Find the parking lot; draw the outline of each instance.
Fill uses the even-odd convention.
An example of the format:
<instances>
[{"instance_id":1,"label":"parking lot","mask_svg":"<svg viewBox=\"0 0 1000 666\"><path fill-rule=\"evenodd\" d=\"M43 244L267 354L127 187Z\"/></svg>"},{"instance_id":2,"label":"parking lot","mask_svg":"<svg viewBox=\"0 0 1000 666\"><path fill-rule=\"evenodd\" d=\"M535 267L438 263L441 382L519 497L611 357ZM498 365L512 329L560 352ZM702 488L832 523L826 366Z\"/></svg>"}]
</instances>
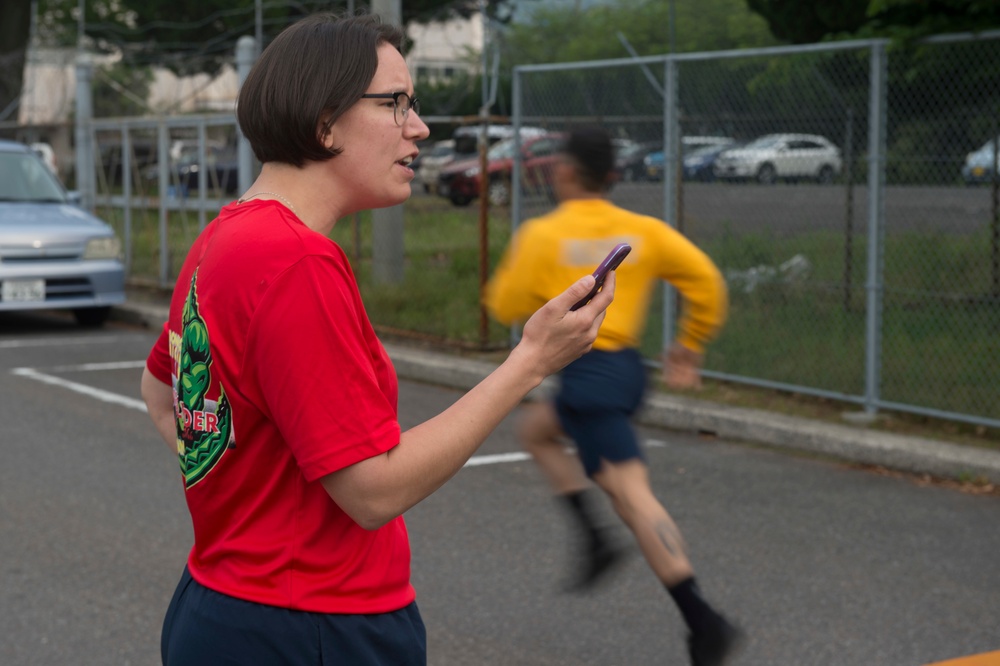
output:
<instances>
[{"instance_id":1,"label":"parking lot","mask_svg":"<svg viewBox=\"0 0 1000 666\"><path fill-rule=\"evenodd\" d=\"M739 664L913 665L1000 648L995 628L1000 625L1000 498L969 495L731 442L645 429L653 484L687 536L705 593L746 626L752 640ZM0 664L158 664L159 625L192 539L175 460L152 430L139 399L138 378L156 332L120 325L84 332L65 314L0 315L0 415L4 423L4 464L0 469L0 560L5 571L0 601ZM603 665L684 664L683 630L678 615L636 554L607 585L584 597L563 595L558 588L568 562L566 525L535 467L520 453L508 419L467 467L439 492L407 514L413 549L413 578L428 631L430 664ZM459 397L455 391L404 381L400 388L400 421L407 428L433 415Z\"/></svg>"}]
</instances>

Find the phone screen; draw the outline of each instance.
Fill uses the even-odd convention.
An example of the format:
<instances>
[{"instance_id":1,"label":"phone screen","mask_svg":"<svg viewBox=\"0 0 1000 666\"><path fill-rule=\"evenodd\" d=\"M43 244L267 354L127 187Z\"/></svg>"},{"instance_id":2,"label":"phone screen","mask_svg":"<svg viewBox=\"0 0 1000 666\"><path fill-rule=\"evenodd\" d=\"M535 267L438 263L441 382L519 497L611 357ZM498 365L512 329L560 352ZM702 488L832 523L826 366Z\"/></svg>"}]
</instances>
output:
<instances>
[{"instance_id":1,"label":"phone screen","mask_svg":"<svg viewBox=\"0 0 1000 666\"><path fill-rule=\"evenodd\" d=\"M585 305L598 293L603 285L608 273L618 267L631 250L631 246L626 243L621 243L616 246L612 250L596 269L593 274L595 278L595 284L591 291L586 296L571 307L571 311L576 310Z\"/></svg>"}]
</instances>

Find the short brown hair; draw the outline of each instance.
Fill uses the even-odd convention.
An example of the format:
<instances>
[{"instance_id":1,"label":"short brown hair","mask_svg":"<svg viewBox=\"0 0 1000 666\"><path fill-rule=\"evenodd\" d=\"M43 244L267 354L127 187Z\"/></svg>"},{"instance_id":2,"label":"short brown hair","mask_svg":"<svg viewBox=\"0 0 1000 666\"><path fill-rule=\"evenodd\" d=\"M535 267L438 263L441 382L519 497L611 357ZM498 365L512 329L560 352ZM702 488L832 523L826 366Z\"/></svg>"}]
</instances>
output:
<instances>
[{"instance_id":1,"label":"short brown hair","mask_svg":"<svg viewBox=\"0 0 1000 666\"><path fill-rule=\"evenodd\" d=\"M278 162L302 166L306 160L326 161L341 152L340 148L327 149L317 128L324 121L328 127L362 97L372 80L378 65L377 49L386 42L401 51L405 34L401 27L382 22L377 15L344 16L333 13L318 13L302 19L282 31L261 54L239 91L237 102L237 118L240 129L247 138L257 158L262 162Z\"/></svg>"},{"instance_id":2,"label":"short brown hair","mask_svg":"<svg viewBox=\"0 0 1000 666\"><path fill-rule=\"evenodd\" d=\"M588 126L572 130L564 142L563 153L574 166L580 185L589 192L603 192L611 186L615 160L614 147L609 133L600 126Z\"/></svg>"}]
</instances>

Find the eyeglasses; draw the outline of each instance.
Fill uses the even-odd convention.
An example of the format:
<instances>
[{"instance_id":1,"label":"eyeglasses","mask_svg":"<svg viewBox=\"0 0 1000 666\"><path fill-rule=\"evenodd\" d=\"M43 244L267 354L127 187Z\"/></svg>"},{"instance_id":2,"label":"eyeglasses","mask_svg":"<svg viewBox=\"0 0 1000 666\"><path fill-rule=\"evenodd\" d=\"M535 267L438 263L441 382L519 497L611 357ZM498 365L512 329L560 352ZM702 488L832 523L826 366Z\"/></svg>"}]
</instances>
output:
<instances>
[{"instance_id":1,"label":"eyeglasses","mask_svg":"<svg viewBox=\"0 0 1000 666\"><path fill-rule=\"evenodd\" d=\"M405 122L411 109L419 115L419 102L417 98L410 96L407 92L398 91L400 92L364 94L360 98L389 99L393 100L394 118L396 124L400 126Z\"/></svg>"}]
</instances>

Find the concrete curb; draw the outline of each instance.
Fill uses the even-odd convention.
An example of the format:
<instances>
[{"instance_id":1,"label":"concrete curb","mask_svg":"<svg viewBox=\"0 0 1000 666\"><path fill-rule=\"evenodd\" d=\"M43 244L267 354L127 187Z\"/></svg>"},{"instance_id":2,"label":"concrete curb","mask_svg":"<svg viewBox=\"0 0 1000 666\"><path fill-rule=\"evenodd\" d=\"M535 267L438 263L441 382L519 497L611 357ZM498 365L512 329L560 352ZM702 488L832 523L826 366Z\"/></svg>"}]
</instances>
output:
<instances>
[{"instance_id":1,"label":"concrete curb","mask_svg":"<svg viewBox=\"0 0 1000 666\"><path fill-rule=\"evenodd\" d=\"M883 433L858 426L833 424L760 410L732 407L690 398L653 393L638 418L645 425L686 432L708 432L724 438L761 444L780 449L818 454L849 462L877 465L896 470L955 479L984 478L995 484L1000 482L1000 451L961 446L941 441ZM385 344L399 377L465 390L474 386L497 367L495 363L395 344ZM158 330L167 318L168 309L160 304L128 303L112 309L112 318ZM533 395L541 395L555 385L548 379Z\"/></svg>"}]
</instances>

